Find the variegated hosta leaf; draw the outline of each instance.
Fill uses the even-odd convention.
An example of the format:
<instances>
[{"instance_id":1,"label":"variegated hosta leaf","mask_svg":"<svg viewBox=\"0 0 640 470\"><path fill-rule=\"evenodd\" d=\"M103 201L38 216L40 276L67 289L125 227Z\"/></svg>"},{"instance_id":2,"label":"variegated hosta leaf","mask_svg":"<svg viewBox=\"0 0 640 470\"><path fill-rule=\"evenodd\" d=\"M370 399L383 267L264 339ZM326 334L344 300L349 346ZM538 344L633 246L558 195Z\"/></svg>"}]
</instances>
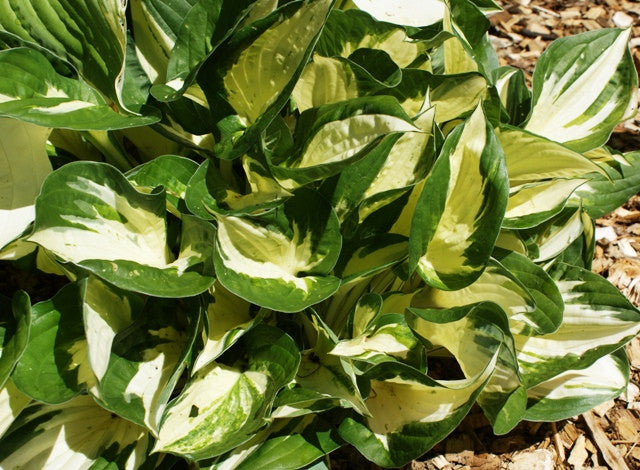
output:
<instances>
[{"instance_id":1,"label":"variegated hosta leaf","mask_svg":"<svg viewBox=\"0 0 640 470\"><path fill-rule=\"evenodd\" d=\"M292 379L299 365L300 355L297 347L290 337L276 328L260 325L248 332L243 338L244 351L247 355L248 367L244 370L215 363L209 364L194 375L177 398L170 404L162 421L158 441L154 450L182 455L194 459L203 459L220 455L247 441L265 424L277 391Z\"/></svg>"},{"instance_id":2,"label":"variegated hosta leaf","mask_svg":"<svg viewBox=\"0 0 640 470\"><path fill-rule=\"evenodd\" d=\"M285 312L297 312L326 298L335 292L340 283L339 279L327 274L333 269L340 251L341 239L338 220L333 210L316 192L305 189L299 191L271 214L262 218L218 217L218 227L214 257L217 276L221 284L230 291L251 302L261 306Z\"/></svg>"},{"instance_id":3,"label":"variegated hosta leaf","mask_svg":"<svg viewBox=\"0 0 640 470\"><path fill-rule=\"evenodd\" d=\"M404 364L395 362L385 362L371 369L366 376L371 382L371 391L366 403L371 413L370 417L346 418L339 427L341 437L356 447L365 457L381 466L401 466L426 452L454 429L468 412L494 369L497 357L496 355L481 373L469 379L452 381L435 381L413 368Z\"/></svg>"},{"instance_id":4,"label":"variegated hosta leaf","mask_svg":"<svg viewBox=\"0 0 640 470\"><path fill-rule=\"evenodd\" d=\"M6 34L11 37L17 37L29 44L35 44L44 48L72 64L85 79L113 101L118 101L119 84L124 63L126 36L126 20L125 15L126 3L119 0L78 0L71 9L65 0L26 0L18 3L5 3L0 14L0 35Z\"/></svg>"},{"instance_id":5,"label":"variegated hosta leaf","mask_svg":"<svg viewBox=\"0 0 640 470\"><path fill-rule=\"evenodd\" d=\"M506 250L515 252L520 254L527 255L527 248L522 238L518 232L512 230L502 229L501 230L496 241L496 249L500 248Z\"/></svg>"},{"instance_id":6,"label":"variegated hosta leaf","mask_svg":"<svg viewBox=\"0 0 640 470\"><path fill-rule=\"evenodd\" d=\"M528 247L530 251L533 247L537 252L531 251L530 255L534 262L546 261L555 257L563 252L576 240L584 233L584 226L583 215L580 208L572 207L565 207L565 209L553 218L525 232L529 235L531 243Z\"/></svg>"},{"instance_id":7,"label":"variegated hosta leaf","mask_svg":"<svg viewBox=\"0 0 640 470\"><path fill-rule=\"evenodd\" d=\"M414 123L421 132L407 132L400 136L394 135L388 137L373 151L363 159L349 166L342 171L334 189L332 202L339 216L344 216L345 212L358 209L358 221L364 220L367 216L401 196L407 189L425 178L436 158L436 150L434 116L434 109L431 108L415 119Z\"/></svg>"},{"instance_id":8,"label":"variegated hosta leaf","mask_svg":"<svg viewBox=\"0 0 640 470\"><path fill-rule=\"evenodd\" d=\"M217 458L209 466L209 461L199 462L201 470L270 470L277 468L282 470L304 468L316 460L328 454L342 445L342 441L333 427L316 414L292 419L281 419L274 422L266 429L258 433L250 440L228 453Z\"/></svg>"},{"instance_id":9,"label":"variegated hosta leaf","mask_svg":"<svg viewBox=\"0 0 640 470\"><path fill-rule=\"evenodd\" d=\"M359 336L367 332L373 331L375 322L380 316L383 300L379 294L369 293L362 296L358 301L353 311L349 316L346 322L345 330L347 337L352 338Z\"/></svg>"},{"instance_id":10,"label":"variegated hosta leaf","mask_svg":"<svg viewBox=\"0 0 640 470\"><path fill-rule=\"evenodd\" d=\"M198 327L199 307L193 301L182 305L176 301L150 298L143 309L140 299L133 295L108 286L98 279L91 276L83 285L83 296L84 318L87 334L89 358L98 380L95 393L97 401L104 407L157 433L160 419L176 383L185 366Z\"/></svg>"},{"instance_id":11,"label":"variegated hosta leaf","mask_svg":"<svg viewBox=\"0 0 640 470\"><path fill-rule=\"evenodd\" d=\"M165 81L167 66L171 50L174 46L178 32L185 18L197 0L135 0L130 2L131 20L131 28L135 37L135 45L136 53L140 60L141 66L151 82L155 82L159 79Z\"/></svg>"},{"instance_id":12,"label":"variegated hosta leaf","mask_svg":"<svg viewBox=\"0 0 640 470\"><path fill-rule=\"evenodd\" d=\"M374 275L405 259L408 254L408 238L401 235L389 234L364 241L358 239L350 241L343 249L335 271L342 279L342 286Z\"/></svg>"},{"instance_id":13,"label":"variegated hosta leaf","mask_svg":"<svg viewBox=\"0 0 640 470\"><path fill-rule=\"evenodd\" d=\"M277 115L288 99L295 84L311 54L333 4L333 0L308 1L288 2L252 27L241 29L221 48L204 62L198 76L198 82L204 91L216 122L235 114L243 126L231 136L224 133L216 148L219 158L233 159L243 155L253 146L252 139L260 138L260 134Z\"/></svg>"},{"instance_id":14,"label":"variegated hosta leaf","mask_svg":"<svg viewBox=\"0 0 640 470\"><path fill-rule=\"evenodd\" d=\"M436 122L441 123L447 122L464 116L471 112L477 107L479 102L487 96L487 83L485 78L479 73L460 73L462 74L444 75L433 75L429 81L430 85L429 98L430 102L436 109Z\"/></svg>"},{"instance_id":15,"label":"variegated hosta leaf","mask_svg":"<svg viewBox=\"0 0 640 470\"><path fill-rule=\"evenodd\" d=\"M301 363L294 382L304 389L318 393L317 399L338 399L342 401L344 407L351 407L360 414L365 415L369 414L356 382L355 369L349 361L332 354L332 350L336 347L338 340L329 327L315 313L311 315L312 328L317 332L317 340L312 349L303 351Z\"/></svg>"},{"instance_id":16,"label":"variegated hosta leaf","mask_svg":"<svg viewBox=\"0 0 640 470\"><path fill-rule=\"evenodd\" d=\"M612 354L604 356L585 369L566 371L553 378L534 386L527 391L529 401L525 419L533 421L563 420L589 410L604 402L618 397L626 388L629 378L629 364L623 347Z\"/></svg>"},{"instance_id":17,"label":"variegated hosta leaf","mask_svg":"<svg viewBox=\"0 0 640 470\"><path fill-rule=\"evenodd\" d=\"M188 184L191 178L196 171L198 167L197 163L189 159L173 155L164 155L153 159L149 162L134 169L127 173L127 179L135 184L136 186L145 188L150 191L159 186L163 186L165 190L168 204L167 208L177 215L181 212L186 212L186 208L180 203L185 199Z\"/></svg>"},{"instance_id":18,"label":"variegated hosta leaf","mask_svg":"<svg viewBox=\"0 0 640 470\"><path fill-rule=\"evenodd\" d=\"M88 278L80 282L80 293L82 297L82 306L85 335L87 339L87 353L89 364L98 381L102 380L108 368L114 341L117 335L133 325L140 315L144 307L144 301L142 297L136 294L118 289L93 276L89 276Z\"/></svg>"},{"instance_id":19,"label":"variegated hosta leaf","mask_svg":"<svg viewBox=\"0 0 640 470\"><path fill-rule=\"evenodd\" d=\"M199 222L194 218L184 217L180 256L175 261L167 246L164 191L145 195L136 191L121 173L109 165L89 162L76 162L64 166L49 176L43 185L41 193L36 203L36 220L33 234L29 239L48 249L61 259L85 268L119 287L161 297L187 297L203 292L214 281L207 271L203 275L189 268L195 265L206 264L210 260L213 227L205 222ZM58 235L64 231L64 238Z\"/></svg>"},{"instance_id":20,"label":"variegated hosta leaf","mask_svg":"<svg viewBox=\"0 0 640 470\"><path fill-rule=\"evenodd\" d=\"M443 19L445 12L445 2L438 0L354 0L355 5L361 10L365 11L379 21L409 26L419 27L431 25Z\"/></svg>"},{"instance_id":21,"label":"variegated hosta leaf","mask_svg":"<svg viewBox=\"0 0 640 470\"><path fill-rule=\"evenodd\" d=\"M411 305L415 308L445 308L460 307L489 301L499 305L509 318L512 329L520 330L535 323L535 319L527 318L535 310L536 304L534 299L525 286L520 282L516 276L499 263L492 259L478 279L468 286L459 290L449 291L426 287L420 291L412 298Z\"/></svg>"},{"instance_id":22,"label":"variegated hosta leaf","mask_svg":"<svg viewBox=\"0 0 640 470\"><path fill-rule=\"evenodd\" d=\"M257 160L245 155L242 160L246 183L244 181L233 184L224 177L221 169L212 162L208 160L202 163L189 182L187 188L185 200L191 212L204 219L214 219L214 214L227 215L234 215L257 214L267 211L282 204L286 198L290 197L291 193L283 188L278 182L274 180L266 166ZM248 193L242 190L244 186L248 186Z\"/></svg>"},{"instance_id":23,"label":"variegated hosta leaf","mask_svg":"<svg viewBox=\"0 0 640 470\"><path fill-rule=\"evenodd\" d=\"M640 185L640 151L636 151L625 154L621 162L602 163L601 166L608 176L596 175L578 190L576 194L580 199L584 209L592 218L602 217L623 204L632 196L636 194Z\"/></svg>"},{"instance_id":24,"label":"variegated hosta leaf","mask_svg":"<svg viewBox=\"0 0 640 470\"><path fill-rule=\"evenodd\" d=\"M178 90L185 90L191 83L200 65L238 26L241 21L245 20L249 21L254 12L258 18L263 16L253 4L251 11L246 11L254 0L191 0L192 6L187 14L180 18L182 22L176 36L175 43L170 53L166 71L166 81L170 88Z\"/></svg>"},{"instance_id":25,"label":"variegated hosta leaf","mask_svg":"<svg viewBox=\"0 0 640 470\"><path fill-rule=\"evenodd\" d=\"M341 402L340 399L328 397L317 391L299 386L292 386L290 385L279 392L274 402L271 418L276 419L282 419L293 418L310 414L317 414L337 407L344 406L346 402Z\"/></svg>"},{"instance_id":26,"label":"variegated hosta leaf","mask_svg":"<svg viewBox=\"0 0 640 470\"><path fill-rule=\"evenodd\" d=\"M214 360L230 347L260 319L250 312L251 304L227 290L217 280L212 287L212 299L207 305L203 335L203 346L192 367L192 373L194 373Z\"/></svg>"},{"instance_id":27,"label":"variegated hosta leaf","mask_svg":"<svg viewBox=\"0 0 640 470\"><path fill-rule=\"evenodd\" d=\"M118 129L153 124L160 119L156 116L140 116L121 114L112 109L109 102L97 91L82 81L64 76L58 73L41 52L25 47L0 51L0 115L9 116L43 126L82 130L103 130Z\"/></svg>"},{"instance_id":28,"label":"variegated hosta leaf","mask_svg":"<svg viewBox=\"0 0 640 470\"><path fill-rule=\"evenodd\" d=\"M10 379L0 388L0 439L5 432L26 406L31 402L31 398L19 391Z\"/></svg>"},{"instance_id":29,"label":"variegated hosta leaf","mask_svg":"<svg viewBox=\"0 0 640 470\"><path fill-rule=\"evenodd\" d=\"M386 314L377 319L371 330L349 339L340 341L329 353L346 359L375 362L379 358L387 355L402 360L406 360L410 353L420 344L407 325L403 314Z\"/></svg>"},{"instance_id":30,"label":"variegated hosta leaf","mask_svg":"<svg viewBox=\"0 0 640 470\"><path fill-rule=\"evenodd\" d=\"M640 332L640 315L630 302L611 284L599 276L581 268L564 265L564 275L557 282L565 304L563 321L558 330L550 334L534 337L515 335L516 347L518 351L518 360L524 383L530 388L572 369L584 369L590 366L598 359L618 349Z\"/></svg>"},{"instance_id":31,"label":"variegated hosta leaf","mask_svg":"<svg viewBox=\"0 0 640 470\"><path fill-rule=\"evenodd\" d=\"M34 220L34 203L43 181L52 169L51 165L46 152L46 141L50 133L50 129L8 118L0 118L0 248L4 247L22 234Z\"/></svg>"},{"instance_id":32,"label":"variegated hosta leaf","mask_svg":"<svg viewBox=\"0 0 640 470\"><path fill-rule=\"evenodd\" d=\"M28 295L23 291L19 291L14 294L13 301L0 295L0 343L0 389L2 388L11 374L15 365L22 355L28 343L32 318L31 303Z\"/></svg>"},{"instance_id":33,"label":"variegated hosta leaf","mask_svg":"<svg viewBox=\"0 0 640 470\"><path fill-rule=\"evenodd\" d=\"M21 42L43 48L71 64L85 80L99 90L113 102L119 102L126 110L127 104L122 90L124 78L126 39L126 3L119 0L81 0L70 6L65 1L57 0L47 2L40 0L29 0L21 3L6 5L0 23L0 35L6 34L10 38L18 38Z\"/></svg>"},{"instance_id":34,"label":"variegated hosta leaf","mask_svg":"<svg viewBox=\"0 0 640 470\"><path fill-rule=\"evenodd\" d=\"M540 267L525 256L519 253L505 250L494 250L494 257L525 287L528 293L535 300L535 310L509 316L511 333L531 336L556 332L562 321L564 306L562 296L554 280Z\"/></svg>"},{"instance_id":35,"label":"variegated hosta leaf","mask_svg":"<svg viewBox=\"0 0 640 470\"><path fill-rule=\"evenodd\" d=\"M232 65L223 78L227 99L239 116L246 120L248 124L255 123L273 105L281 101L284 92L291 89L295 80L299 75L323 26L332 4L332 0L318 0L297 3L293 8L283 8L277 21L262 33L247 47L237 53ZM252 90L252 95L246 96L248 90ZM259 82L259 88L252 85Z\"/></svg>"},{"instance_id":36,"label":"variegated hosta leaf","mask_svg":"<svg viewBox=\"0 0 640 470\"><path fill-rule=\"evenodd\" d=\"M465 287L478 278L488 261L500 228L508 197L508 183L504 155L497 139L479 106L466 123L452 132L447 139L441 154L426 181L411 223L409 268L416 269L425 282L434 287L449 290Z\"/></svg>"},{"instance_id":37,"label":"variegated hosta leaf","mask_svg":"<svg viewBox=\"0 0 640 470\"><path fill-rule=\"evenodd\" d=\"M365 12L354 9L345 11L334 9L329 16L327 23L316 47L316 53L326 57L338 56L347 58L358 49L366 48L383 50L388 53L390 57L399 67L404 68L421 63L421 58L426 48L420 43L409 40L406 32L403 28L386 23L375 21L372 16Z\"/></svg>"},{"instance_id":38,"label":"variegated hosta leaf","mask_svg":"<svg viewBox=\"0 0 640 470\"><path fill-rule=\"evenodd\" d=\"M539 59L533 78L533 109L525 127L526 130L564 144L578 151L586 151L597 147L606 142L613 128L622 120L633 115L636 106L634 95L637 84L637 76L628 45L631 30L611 29L601 29L554 41Z\"/></svg>"},{"instance_id":39,"label":"variegated hosta leaf","mask_svg":"<svg viewBox=\"0 0 640 470\"><path fill-rule=\"evenodd\" d=\"M452 36L445 40L442 46L443 53L444 71L446 75L453 75L478 72L479 68L478 64L471 55L468 50L468 45L466 40L455 25L451 18L451 14L445 14L443 20L443 29Z\"/></svg>"},{"instance_id":40,"label":"variegated hosta leaf","mask_svg":"<svg viewBox=\"0 0 640 470\"><path fill-rule=\"evenodd\" d=\"M0 442L0 468L13 468L62 470L68 468L126 468L137 469L144 464L155 465L156 457L147 457L151 446L151 439L144 428L116 416L97 405L90 396L80 396L70 401L57 405L34 404L25 409Z\"/></svg>"},{"instance_id":41,"label":"variegated hosta leaf","mask_svg":"<svg viewBox=\"0 0 640 470\"><path fill-rule=\"evenodd\" d=\"M526 84L525 77L523 71L509 66L505 66L494 70L493 75L495 86L502 104L510 119L509 123L516 126L521 124L529 115L531 103L531 92Z\"/></svg>"},{"instance_id":42,"label":"variegated hosta leaf","mask_svg":"<svg viewBox=\"0 0 640 470\"><path fill-rule=\"evenodd\" d=\"M302 114L296 127L295 140L298 145L293 155L285 155L281 157L290 157L272 168L274 175L282 179L291 178L302 184L331 176L371 151L379 144L384 136L396 133L413 132L418 133L423 131L415 126L395 99L387 96L359 98L311 109Z\"/></svg>"},{"instance_id":43,"label":"variegated hosta leaf","mask_svg":"<svg viewBox=\"0 0 640 470\"><path fill-rule=\"evenodd\" d=\"M444 347L454 356L467 379L479 374L497 357L491 376L478 398L478 402L491 422L495 433L502 434L511 430L522 418L526 408L526 394L518 373L518 367L513 339L509 331L509 325L504 312L493 303L487 302L468 307L445 309L409 309L412 315L409 319L409 323L416 333L427 340L434 347Z\"/></svg>"},{"instance_id":44,"label":"variegated hosta leaf","mask_svg":"<svg viewBox=\"0 0 640 470\"><path fill-rule=\"evenodd\" d=\"M318 54L314 54L313 61L308 63L295 86L292 96L301 112L311 108L359 97L356 77L347 62L334 58L324 57Z\"/></svg>"},{"instance_id":45,"label":"variegated hosta leaf","mask_svg":"<svg viewBox=\"0 0 640 470\"><path fill-rule=\"evenodd\" d=\"M599 173L606 176L603 169L590 159L561 144L513 127L504 127L496 133L505 154L509 179L512 186L555 178L580 178L591 173Z\"/></svg>"},{"instance_id":46,"label":"variegated hosta leaf","mask_svg":"<svg viewBox=\"0 0 640 470\"><path fill-rule=\"evenodd\" d=\"M12 374L12 379L17 388L33 399L46 403L62 403L74 397L83 389L91 386L96 382L87 358L87 343L84 333L82 318L82 309L78 284L68 284L57 293L51 300L38 303L32 307L32 319L28 343Z\"/></svg>"},{"instance_id":47,"label":"variegated hosta leaf","mask_svg":"<svg viewBox=\"0 0 640 470\"><path fill-rule=\"evenodd\" d=\"M504 228L519 229L534 227L560 213L575 190L589 180L576 178L574 179L558 179L523 185L512 189L502 225Z\"/></svg>"}]
</instances>

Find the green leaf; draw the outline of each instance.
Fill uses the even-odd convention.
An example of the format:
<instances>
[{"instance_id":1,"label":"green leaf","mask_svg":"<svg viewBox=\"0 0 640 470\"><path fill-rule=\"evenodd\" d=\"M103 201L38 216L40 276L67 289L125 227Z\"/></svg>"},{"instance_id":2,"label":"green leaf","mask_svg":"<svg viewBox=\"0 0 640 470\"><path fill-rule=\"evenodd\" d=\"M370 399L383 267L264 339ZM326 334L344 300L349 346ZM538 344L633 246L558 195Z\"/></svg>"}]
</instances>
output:
<instances>
[{"instance_id":1,"label":"green leaf","mask_svg":"<svg viewBox=\"0 0 640 470\"><path fill-rule=\"evenodd\" d=\"M195 459L209 458L226 452L248 440L264 425L277 391L293 378L300 360L298 349L290 337L276 328L262 325L253 329L244 336L243 342L248 358L248 367L244 370L213 363L202 369L193 376L176 400L170 403L162 423L155 451L169 452Z\"/></svg>"},{"instance_id":2,"label":"green leaf","mask_svg":"<svg viewBox=\"0 0 640 470\"><path fill-rule=\"evenodd\" d=\"M276 468L284 470L302 468L308 465L341 446L342 442L335 430L318 416L307 416L302 418L294 419L268 438L265 442L260 444L237 468L237 470L270 470Z\"/></svg>"},{"instance_id":3,"label":"green leaf","mask_svg":"<svg viewBox=\"0 0 640 470\"><path fill-rule=\"evenodd\" d=\"M291 419L283 419L275 420L268 428L257 433L253 438L232 451L213 460L213 464L208 461L199 462L200 468L210 470L221 470L231 468L238 470L270 470L274 468L283 470L305 468L311 463L341 446L342 441L333 427L320 417L314 415Z\"/></svg>"},{"instance_id":4,"label":"green leaf","mask_svg":"<svg viewBox=\"0 0 640 470\"><path fill-rule=\"evenodd\" d=\"M530 252L534 262L546 261L557 256L563 252L576 240L583 234L584 230L583 216L580 208L572 207L565 207L560 213L551 219L523 233L528 235L531 243L535 251ZM528 249L533 248L529 245Z\"/></svg>"},{"instance_id":5,"label":"green leaf","mask_svg":"<svg viewBox=\"0 0 640 470\"><path fill-rule=\"evenodd\" d=\"M8 116L43 126L82 130L112 130L153 124L159 120L159 115L141 116L118 113L101 94L84 82L60 75L47 60L43 54L33 49L18 48L0 51L0 115Z\"/></svg>"},{"instance_id":6,"label":"green leaf","mask_svg":"<svg viewBox=\"0 0 640 470\"><path fill-rule=\"evenodd\" d=\"M640 332L640 314L622 294L611 284L599 276L581 268L562 265L564 272L562 277L557 283L563 298L565 307L563 322L556 332L541 336L529 336L515 335L516 347L518 351L518 360L524 382L530 388L572 369L585 369L602 357L618 349Z\"/></svg>"},{"instance_id":7,"label":"green leaf","mask_svg":"<svg viewBox=\"0 0 640 470\"><path fill-rule=\"evenodd\" d=\"M478 73L473 72L456 74L434 75L429 79L429 84L430 88L429 97L430 102L436 109L436 122L441 123L447 122L457 118L465 117L474 111L477 107L479 103L487 97L487 83L485 78Z\"/></svg>"},{"instance_id":8,"label":"green leaf","mask_svg":"<svg viewBox=\"0 0 640 470\"><path fill-rule=\"evenodd\" d=\"M447 290L457 289L467 286L477 279L486 265L499 231L507 201L508 185L504 155L490 125L479 106L468 121L450 134L434 167L427 179L411 222L409 263L411 271L416 269L425 282L434 287Z\"/></svg>"},{"instance_id":9,"label":"green leaf","mask_svg":"<svg viewBox=\"0 0 640 470\"><path fill-rule=\"evenodd\" d=\"M238 31L214 54L205 61L199 72L198 80L211 106L215 122L235 114L246 129L231 137L223 135L216 148L219 157L226 159L232 159L243 155L277 115L288 99L311 54L333 4L333 0L289 2L259 21Z\"/></svg>"},{"instance_id":10,"label":"green leaf","mask_svg":"<svg viewBox=\"0 0 640 470\"><path fill-rule=\"evenodd\" d=\"M331 350L330 354L353 360L368 361L375 361L381 356L387 355L402 360L406 360L419 343L408 326L402 314L386 314L377 319L372 331L367 331L348 340L341 341Z\"/></svg>"},{"instance_id":11,"label":"green leaf","mask_svg":"<svg viewBox=\"0 0 640 470\"><path fill-rule=\"evenodd\" d=\"M358 239L352 240L343 248L342 255L335 268L335 273L342 278L342 285L357 281L375 274L390 267L406 258L408 254L408 238L395 234L389 234L363 241Z\"/></svg>"},{"instance_id":12,"label":"green leaf","mask_svg":"<svg viewBox=\"0 0 640 470\"><path fill-rule=\"evenodd\" d=\"M98 381L102 380L108 368L112 349L116 336L132 326L144 307L144 301L142 297L136 294L124 291L112 286L93 276L89 277L80 283L80 293L82 297L82 305L84 328L87 341L87 355L90 366Z\"/></svg>"},{"instance_id":13,"label":"green leaf","mask_svg":"<svg viewBox=\"0 0 640 470\"><path fill-rule=\"evenodd\" d=\"M4 247L23 233L35 219L34 203L43 181L52 170L51 164L46 153L46 141L50 133L50 129L8 118L0 118L0 167L0 248Z\"/></svg>"},{"instance_id":14,"label":"green leaf","mask_svg":"<svg viewBox=\"0 0 640 470\"><path fill-rule=\"evenodd\" d=\"M539 384L527 390L529 401L525 419L532 421L553 421L567 419L587 411L606 401L615 399L625 390L629 379L629 365L623 347L612 354L604 356L585 369L566 371L553 378Z\"/></svg>"},{"instance_id":15,"label":"green leaf","mask_svg":"<svg viewBox=\"0 0 640 470\"><path fill-rule=\"evenodd\" d=\"M214 214L231 215L260 214L281 205L285 199L291 196L290 192L286 190L277 182L273 178L264 164L257 160L245 155L242 159L242 166L246 179L246 184L241 183L235 184L223 175L222 170L213 162L209 160L203 162L190 180L187 189L185 198L188 209L202 219L214 219ZM248 186L248 191L241 191L242 186Z\"/></svg>"},{"instance_id":16,"label":"green leaf","mask_svg":"<svg viewBox=\"0 0 640 470\"><path fill-rule=\"evenodd\" d=\"M188 297L204 291L212 284L213 279L206 270L203 275L192 269L211 259L213 228L210 224L198 222L195 218L184 217L180 255L175 261L167 246L164 191L145 194L136 191L122 174L109 165L89 162L76 162L64 166L49 176L43 185L41 193L36 203L36 221L33 233L29 239L48 249L63 260L71 262L122 288L161 297ZM65 231L65 238L58 237L59 231Z\"/></svg>"},{"instance_id":17,"label":"green leaf","mask_svg":"<svg viewBox=\"0 0 640 470\"><path fill-rule=\"evenodd\" d=\"M78 468L87 468L100 465L100 468L128 468L137 469L145 463L154 465L154 457L148 458L151 440L145 429L118 417L98 406L90 396L81 396L62 404L56 405L34 404L26 409L13 424L1 441L0 452L0 468L58 468L62 462L69 463Z\"/></svg>"},{"instance_id":18,"label":"green leaf","mask_svg":"<svg viewBox=\"0 0 640 470\"><path fill-rule=\"evenodd\" d=\"M151 82L156 82L158 78L164 81L171 49L174 47L178 32L185 18L197 0L137 0L132 2L130 6L131 20L131 27L135 40L136 54L144 59L140 62Z\"/></svg>"},{"instance_id":19,"label":"green leaf","mask_svg":"<svg viewBox=\"0 0 640 470\"><path fill-rule=\"evenodd\" d=\"M94 384L95 380L87 359L87 347L82 320L82 307L79 294L79 287L75 284L68 284L55 295L51 300L38 303L33 306L30 334L28 343L12 374L12 379L16 387L31 398L46 403L54 404L64 402L74 397L83 389Z\"/></svg>"},{"instance_id":20,"label":"green leaf","mask_svg":"<svg viewBox=\"0 0 640 470\"><path fill-rule=\"evenodd\" d=\"M28 343L32 318L31 303L28 295L23 291L18 291L14 294L12 302L2 296L0 299L0 306L2 313L0 320L0 389L4 386L11 374L16 364L22 355Z\"/></svg>"},{"instance_id":21,"label":"green leaf","mask_svg":"<svg viewBox=\"0 0 640 470\"><path fill-rule=\"evenodd\" d=\"M219 281L228 290L245 299L261 306L285 312L296 312L327 298L338 288L340 280L328 274L334 266L340 251L341 239L337 217L327 202L312 191L306 189L298 192L268 218L218 217L218 227L214 260Z\"/></svg>"},{"instance_id":22,"label":"green leaf","mask_svg":"<svg viewBox=\"0 0 640 470\"><path fill-rule=\"evenodd\" d=\"M564 144L577 151L584 151L596 148L606 142L613 128L626 117L633 115L636 104L634 94L638 81L632 58L628 48L630 30L612 29L601 29L554 41L540 57L533 76L533 108L525 127L526 130Z\"/></svg>"},{"instance_id":23,"label":"green leaf","mask_svg":"<svg viewBox=\"0 0 640 470\"><path fill-rule=\"evenodd\" d=\"M289 13L292 9L282 11L283 18L277 21L256 38L249 46L238 52L231 67L223 78L228 101L238 114L250 124L256 122L271 107L281 101L281 96L292 88L292 84L302 71L302 67L323 26L332 3L330 0L319 0L312 2L298 2L293 13ZM261 87L255 87L252 83L260 83ZM252 95L245 95L249 90L253 90ZM284 42L281 38L287 38Z\"/></svg>"},{"instance_id":24,"label":"green leaf","mask_svg":"<svg viewBox=\"0 0 640 470\"><path fill-rule=\"evenodd\" d=\"M523 71L509 66L504 66L494 70L492 75L494 80L495 86L503 106L509 117L509 124L516 126L521 125L526 119L529 114L531 106L531 92L527 86L524 73Z\"/></svg>"}]
</instances>

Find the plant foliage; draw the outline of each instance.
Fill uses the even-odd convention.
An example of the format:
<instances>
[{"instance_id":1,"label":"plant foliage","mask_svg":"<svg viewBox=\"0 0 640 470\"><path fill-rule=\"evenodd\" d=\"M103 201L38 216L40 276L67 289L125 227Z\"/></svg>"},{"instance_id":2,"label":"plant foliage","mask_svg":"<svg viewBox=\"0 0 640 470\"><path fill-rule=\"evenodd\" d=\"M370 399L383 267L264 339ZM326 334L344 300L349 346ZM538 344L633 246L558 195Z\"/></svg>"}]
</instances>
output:
<instances>
[{"instance_id":1,"label":"plant foliage","mask_svg":"<svg viewBox=\"0 0 640 470\"><path fill-rule=\"evenodd\" d=\"M488 15L499 8L490 0L129 0L21 0L0 6L0 159L2 163L0 254L1 262L68 278L68 283L50 299L33 304L24 289L0 298L0 468L169 468L185 460L198 469L294 468L307 467L348 442L379 466L398 466L418 457L448 435L477 402L498 434L509 432L520 420L555 420L575 415L618 395L628 383L628 366L622 347L640 331L640 314L611 284L589 271L594 248L594 218L609 212L640 189L640 152L621 154L605 146L613 127L635 113L637 77L628 46L630 30L605 29L556 40L540 58L529 90L521 70L500 66L487 37Z\"/></svg>"}]
</instances>

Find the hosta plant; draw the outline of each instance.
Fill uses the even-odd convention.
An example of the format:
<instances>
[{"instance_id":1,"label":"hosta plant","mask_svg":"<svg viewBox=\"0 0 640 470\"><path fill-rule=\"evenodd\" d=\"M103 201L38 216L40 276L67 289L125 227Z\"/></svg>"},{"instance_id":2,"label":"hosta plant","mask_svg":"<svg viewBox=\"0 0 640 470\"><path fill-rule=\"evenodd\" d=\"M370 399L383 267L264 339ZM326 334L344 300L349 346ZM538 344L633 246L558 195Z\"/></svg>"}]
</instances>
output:
<instances>
[{"instance_id":1,"label":"hosta plant","mask_svg":"<svg viewBox=\"0 0 640 470\"><path fill-rule=\"evenodd\" d=\"M589 270L594 248L594 218L611 211L640 189L640 152L622 154L605 146L613 127L635 114L637 77L628 46L630 30L605 29L556 40L539 59L530 90L521 70L500 65L488 39L488 15L499 9L491 0L129 0L20 0L0 5L0 249L3 269L38 270L43 281L69 280L52 298L32 303L28 286L0 297L0 468L146 468L257 469L327 467L325 455L348 443L379 466L398 466L418 457L446 437L476 403L500 435L522 420L549 421L576 415L618 395L627 385L629 370L623 346L640 331L640 314L612 285Z\"/></svg>"}]
</instances>

